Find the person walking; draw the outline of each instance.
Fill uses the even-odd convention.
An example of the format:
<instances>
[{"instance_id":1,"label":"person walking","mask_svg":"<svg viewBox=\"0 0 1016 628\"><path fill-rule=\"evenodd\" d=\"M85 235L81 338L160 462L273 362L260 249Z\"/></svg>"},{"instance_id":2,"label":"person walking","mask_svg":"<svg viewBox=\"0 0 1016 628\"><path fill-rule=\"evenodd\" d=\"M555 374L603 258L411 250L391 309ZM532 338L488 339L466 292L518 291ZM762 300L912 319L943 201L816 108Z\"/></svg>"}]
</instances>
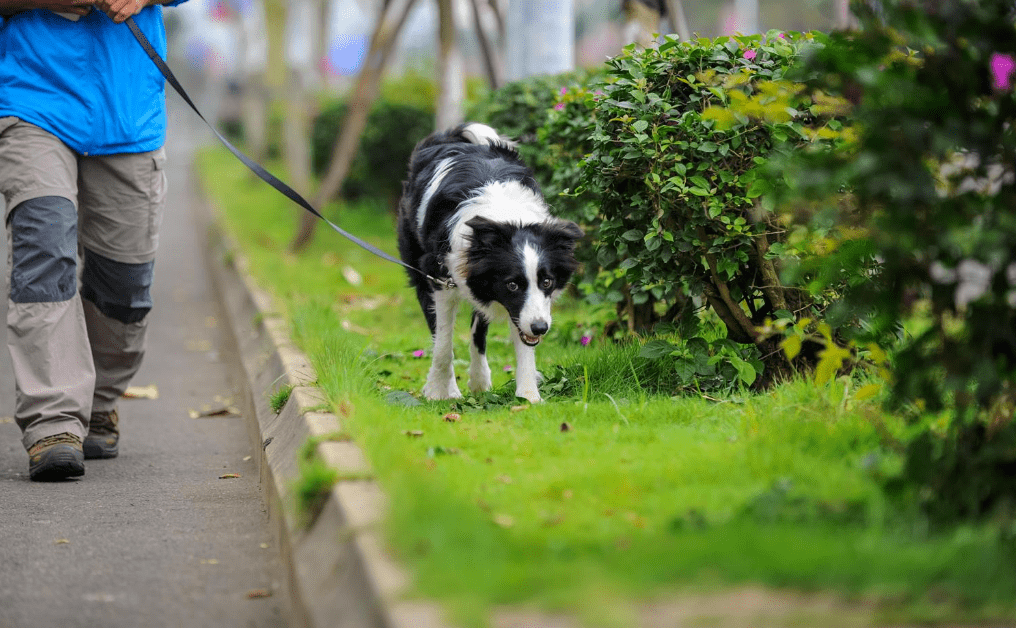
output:
<instances>
[{"instance_id":1,"label":"person walking","mask_svg":"<svg viewBox=\"0 0 1016 628\"><path fill-rule=\"evenodd\" d=\"M29 478L39 481L63 480L84 475L84 459L116 457L119 450L119 421L116 404L142 363L155 257L166 198L165 151L166 113L164 79L123 22L131 16L163 57L167 46L161 5L176 5L186 0L0 0L0 191L4 196L10 285L7 330L15 380L15 415L29 459Z\"/></svg>"}]
</instances>

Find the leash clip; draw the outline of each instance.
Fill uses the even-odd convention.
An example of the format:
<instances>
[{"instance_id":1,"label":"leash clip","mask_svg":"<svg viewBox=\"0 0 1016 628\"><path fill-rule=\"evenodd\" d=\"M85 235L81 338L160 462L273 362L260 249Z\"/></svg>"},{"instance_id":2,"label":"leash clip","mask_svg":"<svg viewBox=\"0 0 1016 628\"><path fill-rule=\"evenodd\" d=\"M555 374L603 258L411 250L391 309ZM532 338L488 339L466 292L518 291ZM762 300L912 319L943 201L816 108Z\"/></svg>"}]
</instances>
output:
<instances>
[{"instance_id":1,"label":"leash clip","mask_svg":"<svg viewBox=\"0 0 1016 628\"><path fill-rule=\"evenodd\" d=\"M453 289L457 288L457 285L451 277L440 279L427 275L427 278L437 287L444 289Z\"/></svg>"}]
</instances>

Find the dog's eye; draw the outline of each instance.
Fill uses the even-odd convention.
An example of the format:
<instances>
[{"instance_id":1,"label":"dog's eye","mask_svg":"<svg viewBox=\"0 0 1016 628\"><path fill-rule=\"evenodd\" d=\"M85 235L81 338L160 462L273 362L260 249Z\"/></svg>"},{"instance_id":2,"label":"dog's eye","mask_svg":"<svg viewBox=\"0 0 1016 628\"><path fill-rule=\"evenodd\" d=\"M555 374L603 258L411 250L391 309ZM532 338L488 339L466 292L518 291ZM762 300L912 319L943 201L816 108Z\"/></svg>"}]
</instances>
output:
<instances>
[{"instance_id":1,"label":"dog's eye","mask_svg":"<svg viewBox=\"0 0 1016 628\"><path fill-rule=\"evenodd\" d=\"M519 288L518 284L516 282L512 281L507 283L507 288L510 292L514 292L518 290Z\"/></svg>"},{"instance_id":2,"label":"dog's eye","mask_svg":"<svg viewBox=\"0 0 1016 628\"><path fill-rule=\"evenodd\" d=\"M548 290L552 288L554 284L553 280L550 278L544 278L540 283L540 287L544 290Z\"/></svg>"}]
</instances>

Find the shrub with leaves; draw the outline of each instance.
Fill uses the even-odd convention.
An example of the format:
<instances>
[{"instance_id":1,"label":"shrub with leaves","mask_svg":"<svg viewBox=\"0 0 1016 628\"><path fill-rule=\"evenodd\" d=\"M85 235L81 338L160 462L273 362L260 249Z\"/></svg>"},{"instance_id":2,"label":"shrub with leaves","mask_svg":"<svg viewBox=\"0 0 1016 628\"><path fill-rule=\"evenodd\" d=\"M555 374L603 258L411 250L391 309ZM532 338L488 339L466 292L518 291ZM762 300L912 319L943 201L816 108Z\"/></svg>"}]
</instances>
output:
<instances>
[{"instance_id":1,"label":"shrub with leaves","mask_svg":"<svg viewBox=\"0 0 1016 628\"><path fill-rule=\"evenodd\" d=\"M1016 208L1016 89L1016 17L1011 0L908 2L891 0L874 9L857 3L860 31L832 35L805 67L809 94L845 104L852 124L834 150L800 151L785 162L779 176L792 182L781 206L824 223L832 219L854 229L854 237L811 267L813 287L822 288L848 265L867 256L878 260L877 271L850 285L839 307L865 317L856 340L899 341L894 352L890 405L947 418L945 424L926 425L910 444L901 480L937 520L982 515L1016 499L1011 476L1016 463L1016 431L1011 427L1016 406Z\"/></svg>"},{"instance_id":2,"label":"shrub with leaves","mask_svg":"<svg viewBox=\"0 0 1016 628\"><path fill-rule=\"evenodd\" d=\"M593 130L593 90L589 87L598 83L601 77L598 73L588 70L548 76L542 75L511 83L491 93L473 107L468 117L489 124L503 135L518 141L520 155L533 170L554 213L588 226L595 221L598 205L594 199L574 195L580 180L579 162L589 150L589 139Z\"/></svg>"},{"instance_id":3,"label":"shrub with leaves","mask_svg":"<svg viewBox=\"0 0 1016 628\"><path fill-rule=\"evenodd\" d=\"M764 386L791 368L777 341L760 334L756 329L772 317L793 317L816 306L816 301L803 291L782 283L779 253L792 254L784 224L757 199L770 189L768 181L758 177L758 170L778 142L807 142L808 113L783 107L767 120L723 113L732 100L754 102L758 108L779 107L779 90L795 90L783 77L814 38L809 34L767 34L679 42L671 38L657 48L638 50L631 48L609 62L609 78L601 87L604 96L597 99L591 153L584 162L583 181L586 189L601 198L598 261L603 270L597 290L607 299L618 303L632 331L649 330L656 321L683 321L686 333L694 317L688 313L700 302L712 308L726 326L729 341L758 345L767 374L757 384Z\"/></svg>"},{"instance_id":4,"label":"shrub with leaves","mask_svg":"<svg viewBox=\"0 0 1016 628\"><path fill-rule=\"evenodd\" d=\"M351 200L368 197L386 200L391 208L396 207L410 155L417 142L434 130L433 108L386 99L381 99L373 106L358 149L341 190L342 197ZM335 143L338 139L347 110L347 103L343 100L326 103L312 125L312 167L317 176L323 175L329 164Z\"/></svg>"}]
</instances>

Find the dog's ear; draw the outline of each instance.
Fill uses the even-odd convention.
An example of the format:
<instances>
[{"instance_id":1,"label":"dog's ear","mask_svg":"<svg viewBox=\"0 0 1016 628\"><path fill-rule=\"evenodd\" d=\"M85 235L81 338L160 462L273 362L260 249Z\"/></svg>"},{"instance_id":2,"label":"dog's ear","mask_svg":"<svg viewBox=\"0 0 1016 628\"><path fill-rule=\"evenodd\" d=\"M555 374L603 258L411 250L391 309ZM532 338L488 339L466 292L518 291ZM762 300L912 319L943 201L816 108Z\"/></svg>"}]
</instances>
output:
<instances>
[{"instance_id":1,"label":"dog's ear","mask_svg":"<svg viewBox=\"0 0 1016 628\"><path fill-rule=\"evenodd\" d=\"M561 248L573 249L577 241L583 237L584 233L580 227L574 222L560 219L552 219L546 223L547 234L551 236L551 240L560 244Z\"/></svg>"},{"instance_id":2,"label":"dog's ear","mask_svg":"<svg viewBox=\"0 0 1016 628\"><path fill-rule=\"evenodd\" d=\"M488 249L509 244L511 240L511 227L503 223L493 221L483 217L475 217L464 223L473 229L470 239L474 247Z\"/></svg>"}]
</instances>

